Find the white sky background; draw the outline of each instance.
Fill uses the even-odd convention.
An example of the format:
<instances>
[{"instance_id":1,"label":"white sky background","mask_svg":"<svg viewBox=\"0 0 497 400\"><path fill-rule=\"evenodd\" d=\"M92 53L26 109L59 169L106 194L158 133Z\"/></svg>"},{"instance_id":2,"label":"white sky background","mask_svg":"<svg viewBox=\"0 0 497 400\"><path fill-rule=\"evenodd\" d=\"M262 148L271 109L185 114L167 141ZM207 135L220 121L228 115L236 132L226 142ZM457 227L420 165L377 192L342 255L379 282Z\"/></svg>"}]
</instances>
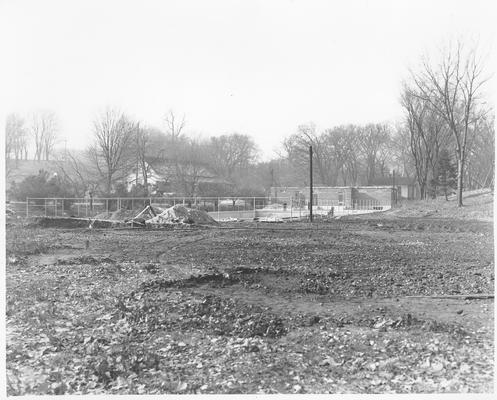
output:
<instances>
[{"instance_id":1,"label":"white sky background","mask_svg":"<svg viewBox=\"0 0 497 400\"><path fill-rule=\"evenodd\" d=\"M416 63L424 52L455 38L477 40L493 71L496 24L495 1L365 1L270 1L214 1L96 1L0 0L3 76L6 82L0 91L7 112L25 113L38 109L55 110L60 122L60 135L66 137L68 148L83 148L91 142L93 117L106 106L116 106L144 123L164 129L164 115L169 108L186 115L188 133L209 136L235 132L252 135L268 160L286 136L295 132L299 124L314 121L321 130L338 124L394 121L402 116L399 101L401 80L406 77L408 67Z\"/></svg>"}]
</instances>

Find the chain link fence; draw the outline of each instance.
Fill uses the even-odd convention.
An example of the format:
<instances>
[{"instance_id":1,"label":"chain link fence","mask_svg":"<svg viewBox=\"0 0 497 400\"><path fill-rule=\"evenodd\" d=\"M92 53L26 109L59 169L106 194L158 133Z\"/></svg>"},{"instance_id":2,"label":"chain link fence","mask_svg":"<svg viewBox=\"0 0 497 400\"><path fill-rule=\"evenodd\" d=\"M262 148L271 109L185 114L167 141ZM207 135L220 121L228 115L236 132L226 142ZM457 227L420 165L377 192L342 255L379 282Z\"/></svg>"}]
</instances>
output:
<instances>
[{"instance_id":1,"label":"chain link fence","mask_svg":"<svg viewBox=\"0 0 497 400\"><path fill-rule=\"evenodd\" d=\"M280 197L276 198L272 197L174 197L134 197L118 198L28 198L26 202L26 216L55 216L108 219L121 219L132 218L149 205L162 210L179 204L191 208L205 211L215 219L221 221L236 219L243 220L258 218L296 219L303 218L309 215L309 202L303 199ZM383 211L391 208L391 203L385 204L375 200L358 200L349 205L345 205L335 201L320 199L313 206L313 215L320 216L338 216Z\"/></svg>"}]
</instances>

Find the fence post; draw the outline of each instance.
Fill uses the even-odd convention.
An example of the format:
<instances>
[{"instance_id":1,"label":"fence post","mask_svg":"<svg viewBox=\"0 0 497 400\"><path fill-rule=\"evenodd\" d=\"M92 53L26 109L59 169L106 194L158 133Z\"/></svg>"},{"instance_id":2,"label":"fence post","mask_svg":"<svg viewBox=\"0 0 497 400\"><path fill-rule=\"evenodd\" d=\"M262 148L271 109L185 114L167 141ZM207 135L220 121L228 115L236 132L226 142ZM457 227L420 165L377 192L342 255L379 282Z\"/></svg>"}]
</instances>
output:
<instances>
[{"instance_id":1,"label":"fence post","mask_svg":"<svg viewBox=\"0 0 497 400\"><path fill-rule=\"evenodd\" d=\"M57 199L54 199L54 215L56 218L57 214Z\"/></svg>"},{"instance_id":2,"label":"fence post","mask_svg":"<svg viewBox=\"0 0 497 400\"><path fill-rule=\"evenodd\" d=\"M44 210L45 208L44 213L45 218L47 215L47 208L46 197L44 200Z\"/></svg>"},{"instance_id":3,"label":"fence post","mask_svg":"<svg viewBox=\"0 0 497 400\"><path fill-rule=\"evenodd\" d=\"M217 206L218 222L220 219L220 200L218 196L217 202Z\"/></svg>"},{"instance_id":4,"label":"fence post","mask_svg":"<svg viewBox=\"0 0 497 400\"><path fill-rule=\"evenodd\" d=\"M29 197L27 197L26 200L26 218L30 217L29 216Z\"/></svg>"}]
</instances>

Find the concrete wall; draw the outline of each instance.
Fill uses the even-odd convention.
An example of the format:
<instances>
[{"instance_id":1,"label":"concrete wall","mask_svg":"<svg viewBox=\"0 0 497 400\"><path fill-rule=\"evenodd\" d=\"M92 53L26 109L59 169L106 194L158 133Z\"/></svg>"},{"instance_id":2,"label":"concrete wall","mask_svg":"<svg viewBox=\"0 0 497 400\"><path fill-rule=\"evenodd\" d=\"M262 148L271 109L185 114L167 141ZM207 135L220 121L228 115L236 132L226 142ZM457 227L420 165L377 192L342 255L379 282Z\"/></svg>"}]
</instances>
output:
<instances>
[{"instance_id":1,"label":"concrete wall","mask_svg":"<svg viewBox=\"0 0 497 400\"><path fill-rule=\"evenodd\" d=\"M352 205L352 187L315 187L313 191L317 198L317 204L328 205L339 205L341 199L341 205ZM316 204L316 200L314 200L314 204Z\"/></svg>"},{"instance_id":2,"label":"concrete wall","mask_svg":"<svg viewBox=\"0 0 497 400\"><path fill-rule=\"evenodd\" d=\"M390 187L359 187L353 189L353 201L356 202L362 201L363 202L377 202L382 205L390 205L392 201L393 189Z\"/></svg>"},{"instance_id":3,"label":"concrete wall","mask_svg":"<svg viewBox=\"0 0 497 400\"><path fill-rule=\"evenodd\" d=\"M341 193L343 196L343 205L352 205L352 187L326 187L318 186L313 188L314 202L316 206L316 200L318 204L331 205L338 205L340 196ZM309 199L309 187L276 187L271 190L271 196L282 198L291 198L295 199L298 198L299 194L304 196L307 202Z\"/></svg>"},{"instance_id":4,"label":"concrete wall","mask_svg":"<svg viewBox=\"0 0 497 400\"><path fill-rule=\"evenodd\" d=\"M314 205L333 206L343 205L347 207L352 207L357 204L366 205L376 203L383 205L391 205L393 192L391 186L337 187L319 187L314 187L313 192L315 196ZM296 198L299 192L305 196L307 202L309 199L309 187L289 187L285 188L281 188L272 188L271 193L279 198ZM342 194L343 196L343 203L338 203Z\"/></svg>"}]
</instances>

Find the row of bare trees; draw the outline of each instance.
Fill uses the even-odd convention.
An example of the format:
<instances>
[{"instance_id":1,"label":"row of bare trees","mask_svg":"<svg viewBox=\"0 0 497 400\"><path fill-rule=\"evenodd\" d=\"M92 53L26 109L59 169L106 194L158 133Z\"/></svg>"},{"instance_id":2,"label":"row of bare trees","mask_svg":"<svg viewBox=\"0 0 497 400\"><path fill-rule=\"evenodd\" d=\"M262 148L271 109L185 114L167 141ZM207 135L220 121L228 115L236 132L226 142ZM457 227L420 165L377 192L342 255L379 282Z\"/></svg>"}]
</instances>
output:
<instances>
[{"instance_id":1,"label":"row of bare trees","mask_svg":"<svg viewBox=\"0 0 497 400\"><path fill-rule=\"evenodd\" d=\"M29 151L32 149L34 159L39 160L49 160L53 158L54 154L54 150L58 137L57 119L54 113L49 111L43 111L30 115L27 120L18 114L14 113L8 115L6 119L5 134L5 154L6 160L27 160Z\"/></svg>"},{"instance_id":2,"label":"row of bare trees","mask_svg":"<svg viewBox=\"0 0 497 400\"><path fill-rule=\"evenodd\" d=\"M468 49L459 42L442 52L440 61L435 63L424 60L419 69L411 72L409 81L404 84L401 100L405 113L405 132L409 139L409 145L422 198L426 198L428 185L438 174L440 155L442 151L447 152L452 155L457 166L457 205L462 206L462 193L465 185L471 188L493 186L494 152L494 123L493 110L485 105L483 88L488 79L484 74L484 64L474 49Z\"/></svg>"},{"instance_id":3,"label":"row of bare trees","mask_svg":"<svg viewBox=\"0 0 497 400\"><path fill-rule=\"evenodd\" d=\"M495 122L494 111L485 101L483 89L488 80L483 71L485 66L474 49L467 50L460 42L442 52L439 63L422 62L421 67L410 72L410 79L402 85L401 102L406 118L398 125L378 124L340 126L318 132L314 123L299 126L296 133L285 139L283 157L287 170L294 170L289 174L284 172L278 164L279 183L306 185L308 178L308 148L313 145L314 155L314 180L319 184L332 186L343 185L371 185L381 177L387 177L392 170L405 177L416 180L420 190L420 198L435 196L441 192L447 195L448 186L456 186L458 206L462 206L462 193L464 188L471 189L494 186L494 161ZM455 176L452 180L452 169Z\"/></svg>"},{"instance_id":4,"label":"row of bare trees","mask_svg":"<svg viewBox=\"0 0 497 400\"><path fill-rule=\"evenodd\" d=\"M224 182L224 190L235 191L243 186L246 173L250 166L256 163L258 155L256 145L249 136L235 133L207 139L194 138L184 133L186 122L184 117L180 118L171 111L166 116L163 130L145 126L127 116L119 110L108 108L93 121L93 142L89 148L78 155L73 152L66 152L60 161L60 168L65 179L75 188L78 196L87 191L109 194L124 190L123 185L131 181L134 186L134 195L149 195L149 180L154 174L160 176L161 184L166 186L168 190L188 196L206 194L206 188L201 185L213 178L217 184Z\"/></svg>"},{"instance_id":5,"label":"row of bare trees","mask_svg":"<svg viewBox=\"0 0 497 400\"><path fill-rule=\"evenodd\" d=\"M297 132L286 139L284 143L284 155L294 170L300 172L300 176L296 177L301 183L305 183L307 178L308 152L309 146L313 146L316 182L325 186L352 185L372 185L378 176L384 177L389 176L392 155L391 146L393 139L393 131L391 127L385 124L349 125L340 126L325 130L319 133L316 128L315 124L311 123L299 126Z\"/></svg>"}]
</instances>

